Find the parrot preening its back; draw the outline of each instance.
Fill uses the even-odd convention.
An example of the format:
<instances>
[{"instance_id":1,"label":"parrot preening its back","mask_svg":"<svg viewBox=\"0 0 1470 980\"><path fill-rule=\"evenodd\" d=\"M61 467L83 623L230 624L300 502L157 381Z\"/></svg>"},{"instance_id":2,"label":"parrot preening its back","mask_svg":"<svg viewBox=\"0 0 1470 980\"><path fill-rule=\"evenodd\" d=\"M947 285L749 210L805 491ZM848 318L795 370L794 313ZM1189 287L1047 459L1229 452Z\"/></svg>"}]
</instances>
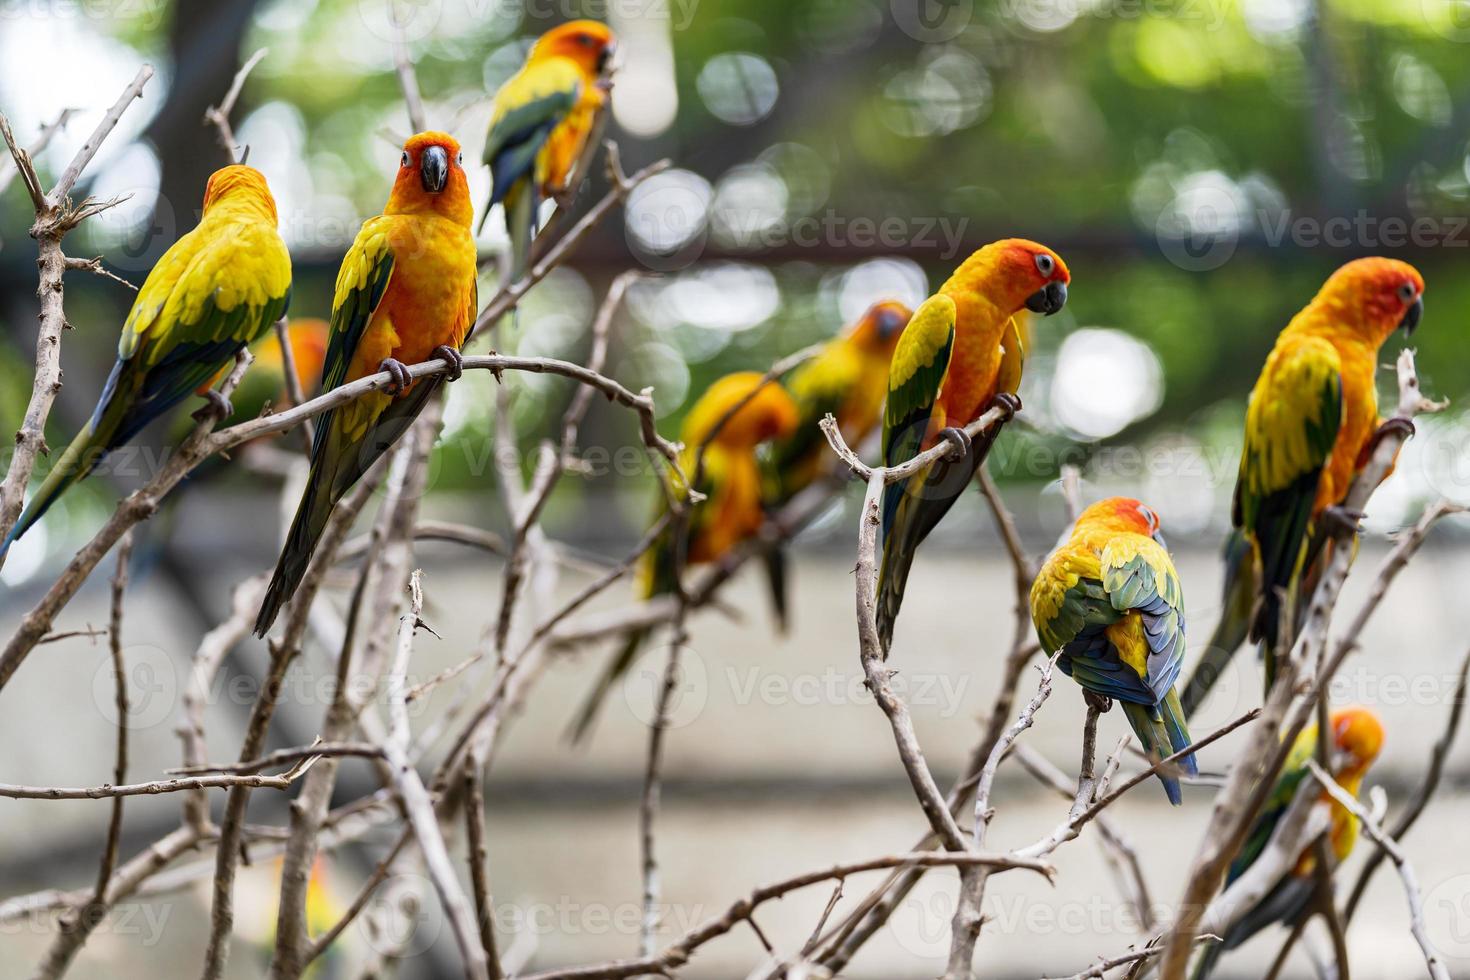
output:
<instances>
[{"instance_id":1,"label":"parrot preening its back","mask_svg":"<svg viewBox=\"0 0 1470 980\"><path fill-rule=\"evenodd\" d=\"M1272 923L1294 925L1309 909L1316 885L1316 855L1309 845L1287 874L1251 908L1226 929L1221 941L1202 946L1191 980L1207 980L1222 953L1237 947ZM1310 778L1307 762L1316 755L1318 734L1315 724L1303 730L1296 739L1271 794L1228 871L1226 886L1238 879L1260 857L1296 795L1303 779ZM1330 722L1334 751L1330 768L1336 783L1356 798L1363 778L1381 751L1385 731L1376 714L1366 707L1348 706L1331 712ZM1328 837L1336 866L1349 857L1359 833L1359 820L1355 814L1333 799ZM1320 797L1324 802L1332 799L1324 789Z\"/></svg>"},{"instance_id":2,"label":"parrot preening its back","mask_svg":"<svg viewBox=\"0 0 1470 980\"><path fill-rule=\"evenodd\" d=\"M470 230L472 209L458 143L444 132L423 132L408 139L384 213L365 222L343 260L336 282L330 337L323 372L323 392L386 370L394 376L394 383L318 416L307 485L254 628L263 637L305 574L317 542L337 501L407 429L446 378L453 381L461 370L459 350L472 327L477 313L476 250ZM451 362L450 372L411 380L405 366L439 357Z\"/></svg>"},{"instance_id":3,"label":"parrot preening its back","mask_svg":"<svg viewBox=\"0 0 1470 980\"><path fill-rule=\"evenodd\" d=\"M827 414L833 415L846 443L857 451L881 422L891 359L899 338L912 313L908 307L894 300L874 303L852 327L825 345L819 353L792 371L784 383L799 411L798 422L790 437L772 443L764 465L764 497L767 510L780 508L832 467L835 460L818 425ZM788 620L786 551L775 546L767 553L766 563L778 625L784 633Z\"/></svg>"},{"instance_id":4,"label":"parrot preening its back","mask_svg":"<svg viewBox=\"0 0 1470 980\"><path fill-rule=\"evenodd\" d=\"M1185 650L1185 624L1181 583L1163 540L1156 514L1137 500L1118 497L1095 502L1080 514L1068 539L1049 556L1033 584L1030 598L1031 614L1044 652L1062 652L1057 665L1088 692L1118 701L1146 753L1154 763L1192 744L1174 686ZM1163 769L1158 774L1172 805L1182 802L1179 780ZM1198 771L1192 754L1175 761L1179 771L1193 777Z\"/></svg>"},{"instance_id":5,"label":"parrot preening its back","mask_svg":"<svg viewBox=\"0 0 1470 980\"><path fill-rule=\"evenodd\" d=\"M770 440L787 438L794 431L799 415L796 404L780 384L754 372L738 372L719 379L701 396L684 420L680 438L684 445L679 467L705 498L693 505L682 540L673 522L639 561L635 590L641 600L676 590L679 561L678 549L683 546L686 566L717 561L742 542L758 534L764 521L757 447ZM572 738L578 741L587 733L608 691L629 668L648 633L647 629L632 632L614 659L609 662L574 723ZM668 509L669 493L679 500L685 492L674 476L669 487L659 489L659 515ZM699 453L705 446L703 472L697 473Z\"/></svg>"},{"instance_id":6,"label":"parrot preening its back","mask_svg":"<svg viewBox=\"0 0 1470 980\"><path fill-rule=\"evenodd\" d=\"M906 480L886 486L883 501L883 552L879 578L876 617L881 646L886 657L915 550L959 497L986 456L1000 426L994 426L972 444L962 430L997 402L1014 412L1024 359L1023 311L1052 315L1065 305L1070 275L1059 255L1044 246L1022 239L1005 239L976 250L913 316L892 357L883 432L884 465L899 465L944 438L963 446L962 457L938 461Z\"/></svg>"},{"instance_id":7,"label":"parrot preening its back","mask_svg":"<svg viewBox=\"0 0 1470 980\"><path fill-rule=\"evenodd\" d=\"M591 20L573 20L549 30L535 42L524 65L495 93L490 124L482 158L491 170L492 190L480 227L494 205L503 203L512 256L510 282L520 279L527 267L541 201L562 194L585 175L574 172L589 142L599 128L607 99L606 73L617 43L607 25Z\"/></svg>"},{"instance_id":8,"label":"parrot preening its back","mask_svg":"<svg viewBox=\"0 0 1470 980\"><path fill-rule=\"evenodd\" d=\"M58 459L0 548L0 555L47 511L65 490L89 474L103 455L130 440L143 428L188 397L230 363L242 348L261 336L287 309L291 284L291 262L279 232L276 205L262 173L250 167L232 164L213 173L206 186L201 222L168 249L147 276L124 323L116 361L90 420Z\"/></svg>"},{"instance_id":9,"label":"parrot preening its back","mask_svg":"<svg viewBox=\"0 0 1470 980\"><path fill-rule=\"evenodd\" d=\"M1200 703L1244 636L1260 642L1265 660L1267 691L1274 680L1276 655L1280 625L1284 613L1294 622L1323 550L1324 516L1357 522L1339 510L1352 482L1369 458L1381 427L1375 382L1380 346L1398 327L1411 333L1422 317L1424 282L1413 266L1388 258L1363 258L1345 264L1330 276L1314 299L1282 330L1249 397L1243 448L1232 513L1233 523L1250 548L1227 548L1226 603L1215 639L1186 686L1185 702L1191 709ZM1241 597L1242 582L1254 589L1254 602L1246 603ZM1283 592L1291 608L1282 610Z\"/></svg>"}]
</instances>

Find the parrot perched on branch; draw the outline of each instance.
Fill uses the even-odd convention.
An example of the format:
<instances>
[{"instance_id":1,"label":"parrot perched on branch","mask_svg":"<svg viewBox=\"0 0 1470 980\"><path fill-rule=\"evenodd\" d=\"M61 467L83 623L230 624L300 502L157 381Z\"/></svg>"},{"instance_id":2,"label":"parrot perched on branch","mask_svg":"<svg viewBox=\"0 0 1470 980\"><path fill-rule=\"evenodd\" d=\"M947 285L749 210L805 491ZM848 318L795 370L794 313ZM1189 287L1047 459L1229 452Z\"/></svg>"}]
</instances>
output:
<instances>
[{"instance_id":1,"label":"parrot perched on branch","mask_svg":"<svg viewBox=\"0 0 1470 980\"><path fill-rule=\"evenodd\" d=\"M756 372L737 372L715 381L690 410L682 426L680 468L705 498L692 506L684 535L678 535L678 519L671 521L655 543L639 560L635 590L639 600L673 592L678 588L679 550L682 546L685 566L717 562L742 542L758 534L764 521L757 447L770 440L787 438L794 432L800 414L796 404L781 385ZM631 631L616 657L610 662L579 713L571 733L574 741L582 739L590 728L609 689L630 667L649 630ZM660 488L659 514L668 513L670 497L682 499L685 489L671 473L668 485ZM702 473L697 460L705 446Z\"/></svg>"},{"instance_id":2,"label":"parrot perched on branch","mask_svg":"<svg viewBox=\"0 0 1470 980\"><path fill-rule=\"evenodd\" d=\"M1361 516L1341 506L1355 477L1366 464L1384 431L1413 426L1405 420L1379 418L1375 379L1381 345L1399 327L1412 334L1422 315L1424 283L1419 273L1404 261L1366 257L1347 263L1331 275L1313 300L1282 330L1250 396L1232 515L1238 539L1228 546L1225 609L1210 646L1187 683L1183 701L1187 714L1201 702L1244 638L1260 642L1265 662L1267 692L1274 681L1277 648L1295 638L1278 635L1283 617L1296 624L1334 527L1348 524L1354 531Z\"/></svg>"},{"instance_id":3,"label":"parrot perched on branch","mask_svg":"<svg viewBox=\"0 0 1470 980\"><path fill-rule=\"evenodd\" d=\"M282 351L275 331L271 330L250 346L254 359L231 399L235 410L231 418L240 421L246 421L257 417L269 406L277 412L290 403ZM322 319L303 317L290 319L287 329L298 385L307 398L311 398L319 387L331 325ZM223 380L230 370L227 365L196 391L200 396Z\"/></svg>"},{"instance_id":4,"label":"parrot perched on branch","mask_svg":"<svg viewBox=\"0 0 1470 980\"><path fill-rule=\"evenodd\" d=\"M1050 555L1034 582L1030 598L1031 614L1044 652L1061 652L1058 666L1081 685L1095 704L1097 696L1118 701L1146 753L1154 763L1192 744L1174 685L1185 649L1185 625L1181 583L1163 540L1157 515L1137 500L1118 497L1095 502L1080 514L1067 540ZM1159 776L1172 805L1181 803L1181 785L1174 775L1161 769ZM1198 771L1192 753L1174 762L1178 771L1194 777Z\"/></svg>"},{"instance_id":5,"label":"parrot perched on branch","mask_svg":"<svg viewBox=\"0 0 1470 980\"><path fill-rule=\"evenodd\" d=\"M1303 915L1310 915L1316 886L1316 853L1309 845L1291 869L1254 907L1245 912L1225 931L1221 942L1203 946L1191 980L1207 980L1222 953L1237 947L1274 922L1294 926ZM1311 778L1307 763L1317 753L1317 727L1312 724L1297 737L1268 800L1227 873L1226 886L1240 878L1262 854L1290 806L1304 778ZM1382 723L1369 708L1351 705L1331 712L1330 723L1334 752L1329 767L1337 784L1356 798L1365 775L1381 751L1384 735ZM1360 831L1358 817L1337 801L1332 801L1329 841L1336 867L1350 855ZM1319 798L1326 803L1331 796L1323 789Z\"/></svg>"},{"instance_id":6,"label":"parrot perched on branch","mask_svg":"<svg viewBox=\"0 0 1470 980\"><path fill-rule=\"evenodd\" d=\"M147 276L124 323L116 360L90 421L57 460L0 549L0 556L47 511L65 490L89 474L105 454L127 442L151 422L200 389L221 418L231 414L231 405L206 382L231 363L239 351L265 333L287 309L291 286L291 261L277 230L277 207L263 175L249 166L231 165L214 172L206 185L201 222L168 249Z\"/></svg>"},{"instance_id":7,"label":"parrot perched on branch","mask_svg":"<svg viewBox=\"0 0 1470 980\"><path fill-rule=\"evenodd\" d=\"M458 142L443 132L423 132L407 140L384 214L365 221L338 272L322 387L326 391L385 370L393 376L391 385L321 414L317 420L307 485L255 625L255 634L263 636L300 583L335 503L406 430L445 380L455 381L463 370L459 350L473 326L477 312L476 249L470 230L472 210ZM406 366L436 358L450 362L449 372L412 380Z\"/></svg>"},{"instance_id":8,"label":"parrot perched on branch","mask_svg":"<svg viewBox=\"0 0 1470 980\"><path fill-rule=\"evenodd\" d=\"M773 443L764 461L764 502L768 512L776 511L830 469L836 461L818 425L827 414L833 415L847 444L857 450L880 424L892 354L912 312L900 302L889 300L873 304L845 333L826 344L819 353L793 370L786 380L786 388L797 405L799 416L795 431L787 438ZM788 619L786 550L775 546L767 553L766 562L775 612L780 630L785 632Z\"/></svg>"},{"instance_id":9,"label":"parrot perched on branch","mask_svg":"<svg viewBox=\"0 0 1470 980\"><path fill-rule=\"evenodd\" d=\"M549 30L536 41L521 69L501 86L494 96L491 120L482 158L492 171L492 193L480 223L481 229L493 205L503 203L512 256L509 282L517 281L526 271L541 201L552 197L561 201L585 175L577 167L600 129L608 95L607 71L617 43L608 26L592 20L573 20Z\"/></svg>"},{"instance_id":10,"label":"parrot perched on branch","mask_svg":"<svg viewBox=\"0 0 1470 980\"><path fill-rule=\"evenodd\" d=\"M973 443L963 429L993 406L1003 407L1009 416L1020 408L1017 392L1024 362L1024 331L1019 316L1024 310L1051 316L1065 305L1070 275L1060 256L1044 246L1022 239L1003 239L974 252L912 317L892 358L883 433L884 465L899 465L943 439L954 444L961 456L936 462L909 479L886 486L883 501L883 551L879 577L876 618L881 644L886 657L915 551L959 497L986 456L1001 426L995 425Z\"/></svg>"}]
</instances>

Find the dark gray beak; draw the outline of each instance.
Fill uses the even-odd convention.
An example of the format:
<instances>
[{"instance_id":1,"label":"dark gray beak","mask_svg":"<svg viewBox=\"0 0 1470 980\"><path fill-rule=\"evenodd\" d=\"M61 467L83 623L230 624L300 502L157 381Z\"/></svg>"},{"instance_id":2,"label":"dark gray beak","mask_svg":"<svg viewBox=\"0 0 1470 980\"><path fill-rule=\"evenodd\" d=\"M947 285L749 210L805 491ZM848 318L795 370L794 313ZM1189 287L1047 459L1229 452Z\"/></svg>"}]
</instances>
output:
<instances>
[{"instance_id":1,"label":"dark gray beak","mask_svg":"<svg viewBox=\"0 0 1470 980\"><path fill-rule=\"evenodd\" d=\"M1156 543L1167 551L1168 547L1164 535L1161 530L1153 532L1151 536Z\"/></svg>"},{"instance_id":2,"label":"dark gray beak","mask_svg":"<svg viewBox=\"0 0 1470 980\"><path fill-rule=\"evenodd\" d=\"M1051 282L1028 298L1025 305L1028 310L1048 316L1055 314L1064 307L1067 297L1067 287L1065 283L1059 282Z\"/></svg>"},{"instance_id":3,"label":"dark gray beak","mask_svg":"<svg viewBox=\"0 0 1470 980\"><path fill-rule=\"evenodd\" d=\"M890 310L885 310L879 314L877 328L879 339L886 340L891 338L907 324L907 319L897 312Z\"/></svg>"},{"instance_id":4,"label":"dark gray beak","mask_svg":"<svg viewBox=\"0 0 1470 980\"><path fill-rule=\"evenodd\" d=\"M598 57L596 68L598 73L602 74L606 72L616 51L616 43L609 43L602 51Z\"/></svg>"},{"instance_id":5,"label":"dark gray beak","mask_svg":"<svg viewBox=\"0 0 1470 980\"><path fill-rule=\"evenodd\" d=\"M447 180L449 165L447 150L443 146L431 145L422 150L420 165L421 184L424 190L430 193L438 193L444 190Z\"/></svg>"},{"instance_id":6,"label":"dark gray beak","mask_svg":"<svg viewBox=\"0 0 1470 980\"><path fill-rule=\"evenodd\" d=\"M1422 317L1424 308L1422 294L1411 304L1405 312L1399 324L1399 328L1403 329L1407 335L1412 336Z\"/></svg>"}]
</instances>

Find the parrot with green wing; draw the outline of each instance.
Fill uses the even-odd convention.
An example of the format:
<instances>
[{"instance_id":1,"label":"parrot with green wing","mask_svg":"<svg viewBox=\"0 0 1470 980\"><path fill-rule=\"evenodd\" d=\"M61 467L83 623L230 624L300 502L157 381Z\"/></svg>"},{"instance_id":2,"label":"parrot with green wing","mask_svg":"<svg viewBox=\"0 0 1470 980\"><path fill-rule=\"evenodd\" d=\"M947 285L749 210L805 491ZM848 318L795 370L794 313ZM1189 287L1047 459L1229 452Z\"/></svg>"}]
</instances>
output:
<instances>
[{"instance_id":1,"label":"parrot with green wing","mask_svg":"<svg viewBox=\"0 0 1470 980\"><path fill-rule=\"evenodd\" d=\"M898 301L886 300L873 304L855 324L790 373L784 384L800 412L796 428L789 437L772 443L764 459L764 500L768 513L777 510L831 469L836 462L818 425L827 414L832 414L848 446L858 450L881 422L890 364L895 347L912 311ZM784 633L789 622L787 554L783 548L773 547L765 557L778 628Z\"/></svg>"},{"instance_id":2,"label":"parrot with green wing","mask_svg":"<svg viewBox=\"0 0 1470 980\"><path fill-rule=\"evenodd\" d=\"M1031 614L1044 652L1061 654L1057 665L1086 691L1090 701L1106 709L1109 699L1119 702L1144 751L1154 763L1192 744L1174 685L1186 647L1182 586L1163 539L1157 514L1135 499L1116 497L1094 503L1080 514L1067 539L1050 555L1034 581L1030 596ZM1159 778L1172 805L1182 801L1178 771L1193 777L1198 772L1193 753L1176 760L1173 771L1159 770Z\"/></svg>"},{"instance_id":3,"label":"parrot with green wing","mask_svg":"<svg viewBox=\"0 0 1470 980\"><path fill-rule=\"evenodd\" d=\"M1424 284L1419 272L1400 260L1370 257L1349 262L1332 274L1315 297L1280 334L1251 394L1247 409L1244 443L1232 511L1237 537L1226 548L1227 569L1224 611L1208 650L1186 685L1183 702L1188 713L1198 706L1244 639L1259 642L1265 662L1266 690L1274 683L1277 648L1292 639L1278 633L1284 617L1295 625L1323 557L1330 552L1330 531L1345 524L1355 531L1361 514L1347 511L1342 504L1353 481L1366 464L1383 432L1413 427L1407 420L1379 418L1376 383L1379 350L1397 328L1411 334L1422 316Z\"/></svg>"},{"instance_id":4,"label":"parrot with green wing","mask_svg":"<svg viewBox=\"0 0 1470 980\"><path fill-rule=\"evenodd\" d=\"M740 544L759 533L765 519L761 495L761 474L756 448L769 440L787 438L794 432L799 416L797 405L781 385L757 372L737 372L715 381L690 410L682 426L680 468L704 497L693 505L682 537L672 520L639 561L635 589L639 600L670 593L676 589L681 546L686 567L718 561ZM586 736L610 688L628 671L648 634L647 628L631 632L600 677L576 718L571 734L575 742ZM668 513L670 499L681 499L685 491L676 474L670 474L658 497L658 517Z\"/></svg>"},{"instance_id":5,"label":"parrot with green wing","mask_svg":"<svg viewBox=\"0 0 1470 980\"><path fill-rule=\"evenodd\" d=\"M1071 275L1059 255L1044 246L1024 239L1004 239L975 251L915 314L900 339L891 362L883 432L884 465L897 466L943 440L954 446L951 456L934 463L909 478L886 486L882 504L882 557L879 575L876 617L881 647L886 658L915 552L969 484L1000 431L997 423L973 441L963 429L993 407L1001 408L1007 419L1021 408L1017 393L1024 363L1025 311L1050 316L1064 308Z\"/></svg>"},{"instance_id":6,"label":"parrot with green wing","mask_svg":"<svg viewBox=\"0 0 1470 980\"><path fill-rule=\"evenodd\" d=\"M1220 942L1202 946L1191 980L1207 980L1220 957L1275 922L1293 926L1309 912L1316 887L1316 853L1309 845L1287 874L1225 930ZM1269 798L1227 872L1226 886L1240 878L1260 857L1292 803L1304 778L1310 778L1307 762L1317 754L1318 733L1315 724L1303 730L1295 741ZM1350 706L1332 711L1329 721L1334 752L1329 767L1337 784L1356 798L1365 775L1380 753L1385 733L1381 721L1368 707ZM1328 841L1337 867L1351 854L1360 829L1357 816L1337 801L1332 801ZM1324 789L1319 797L1325 802L1332 799Z\"/></svg>"},{"instance_id":7,"label":"parrot with green wing","mask_svg":"<svg viewBox=\"0 0 1470 980\"><path fill-rule=\"evenodd\" d=\"M470 230L472 210L459 144L448 134L433 131L416 134L406 142L384 214L365 221L338 272L322 386L323 392L384 371L393 377L389 385L321 414L317 419L307 484L255 625L256 635L264 636L305 575L311 556L337 501L407 429L444 382L456 380L463 371L460 349L472 328L477 314L476 248ZM449 372L412 380L406 366L436 358L448 362Z\"/></svg>"},{"instance_id":8,"label":"parrot with green wing","mask_svg":"<svg viewBox=\"0 0 1470 980\"><path fill-rule=\"evenodd\" d=\"M526 271L541 201L562 198L585 174L577 172L579 163L600 130L608 98L610 61L616 50L615 36L605 24L589 20L575 20L556 26L537 39L520 70L502 85L494 97L490 126L481 159L491 168L492 193L480 223L481 229L493 205L503 203L512 256L510 281L517 281Z\"/></svg>"},{"instance_id":9,"label":"parrot with green wing","mask_svg":"<svg viewBox=\"0 0 1470 980\"><path fill-rule=\"evenodd\" d=\"M287 310L291 286L291 261L277 229L276 205L263 174L251 167L232 164L213 173L206 184L201 222L170 247L147 276L124 323L115 363L89 422L61 454L0 547L0 561L11 544L39 520L67 488L89 475L103 456L134 438L144 427L199 390L223 418L233 411L226 398L205 384L233 361L239 351L264 334Z\"/></svg>"}]
</instances>

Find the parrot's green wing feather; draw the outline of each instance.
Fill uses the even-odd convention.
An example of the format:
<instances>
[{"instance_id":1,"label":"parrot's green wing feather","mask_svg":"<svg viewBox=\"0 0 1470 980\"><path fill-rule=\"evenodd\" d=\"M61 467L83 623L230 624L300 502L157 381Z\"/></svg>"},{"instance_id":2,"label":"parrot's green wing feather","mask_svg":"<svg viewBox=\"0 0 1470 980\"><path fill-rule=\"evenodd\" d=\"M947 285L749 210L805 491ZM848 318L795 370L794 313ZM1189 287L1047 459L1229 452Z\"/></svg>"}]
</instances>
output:
<instances>
[{"instance_id":1,"label":"parrot's green wing feather","mask_svg":"<svg viewBox=\"0 0 1470 980\"><path fill-rule=\"evenodd\" d=\"M394 255L389 242L388 225L381 217L367 221L345 257L339 270L331 320L331 330L323 365L322 391L328 391L343 384L360 341L390 283L394 266ZM327 426L318 426L318 438Z\"/></svg>"},{"instance_id":2,"label":"parrot's green wing feather","mask_svg":"<svg viewBox=\"0 0 1470 980\"><path fill-rule=\"evenodd\" d=\"M1123 534L1113 538L1103 552L1101 563L1102 582L1113 608L1119 612L1137 611L1142 618L1148 651L1145 682L1157 700L1162 700L1177 679L1185 650L1185 625L1181 582L1167 551L1153 539L1140 534Z\"/></svg>"},{"instance_id":3,"label":"parrot's green wing feather","mask_svg":"<svg viewBox=\"0 0 1470 980\"><path fill-rule=\"evenodd\" d=\"M813 454L823 458L828 451L820 426L821 420L828 414L837 416L858 380L859 366L852 356L835 356L843 352L827 351L793 371L786 380L785 387L798 407L798 422L791 435L772 446L766 458L766 485L765 498L770 505L783 504L800 486L791 486L793 481L807 475Z\"/></svg>"},{"instance_id":4,"label":"parrot's green wing feather","mask_svg":"<svg viewBox=\"0 0 1470 980\"><path fill-rule=\"evenodd\" d=\"M1308 772L1307 762L1316 752L1316 727L1312 726L1306 729L1297 737L1271 793L1251 829L1239 853L1230 865L1226 880L1227 884L1234 881L1249 868L1260 855L1295 796L1302 780Z\"/></svg>"},{"instance_id":5,"label":"parrot's green wing feather","mask_svg":"<svg viewBox=\"0 0 1470 980\"><path fill-rule=\"evenodd\" d=\"M569 114L580 99L584 83L573 67L560 58L528 67L509 81L496 96L494 113L482 155L483 162L491 167L493 183L490 204L500 203L518 180L532 172L537 155L546 142L553 128Z\"/></svg>"},{"instance_id":6,"label":"parrot's green wing feather","mask_svg":"<svg viewBox=\"0 0 1470 980\"><path fill-rule=\"evenodd\" d=\"M1343 397L1340 356L1329 342L1318 338L1306 338L1274 355L1251 397L1234 506L1234 521L1254 540L1260 557L1262 600L1252 637L1264 638L1273 649L1280 616L1278 590L1292 588L1307 541L1321 474L1332 453L1341 426Z\"/></svg>"},{"instance_id":7,"label":"parrot's green wing feather","mask_svg":"<svg viewBox=\"0 0 1470 980\"><path fill-rule=\"evenodd\" d=\"M882 445L884 464L889 467L901 464L919 453L928 430L930 418L941 391L953 351L956 311L952 300L940 293L925 302L915 312L900 338L891 362L884 418ZM884 493L884 521L885 535L891 529L895 513L904 494L904 483L889 484ZM923 480L921 473L912 479Z\"/></svg>"}]
</instances>

